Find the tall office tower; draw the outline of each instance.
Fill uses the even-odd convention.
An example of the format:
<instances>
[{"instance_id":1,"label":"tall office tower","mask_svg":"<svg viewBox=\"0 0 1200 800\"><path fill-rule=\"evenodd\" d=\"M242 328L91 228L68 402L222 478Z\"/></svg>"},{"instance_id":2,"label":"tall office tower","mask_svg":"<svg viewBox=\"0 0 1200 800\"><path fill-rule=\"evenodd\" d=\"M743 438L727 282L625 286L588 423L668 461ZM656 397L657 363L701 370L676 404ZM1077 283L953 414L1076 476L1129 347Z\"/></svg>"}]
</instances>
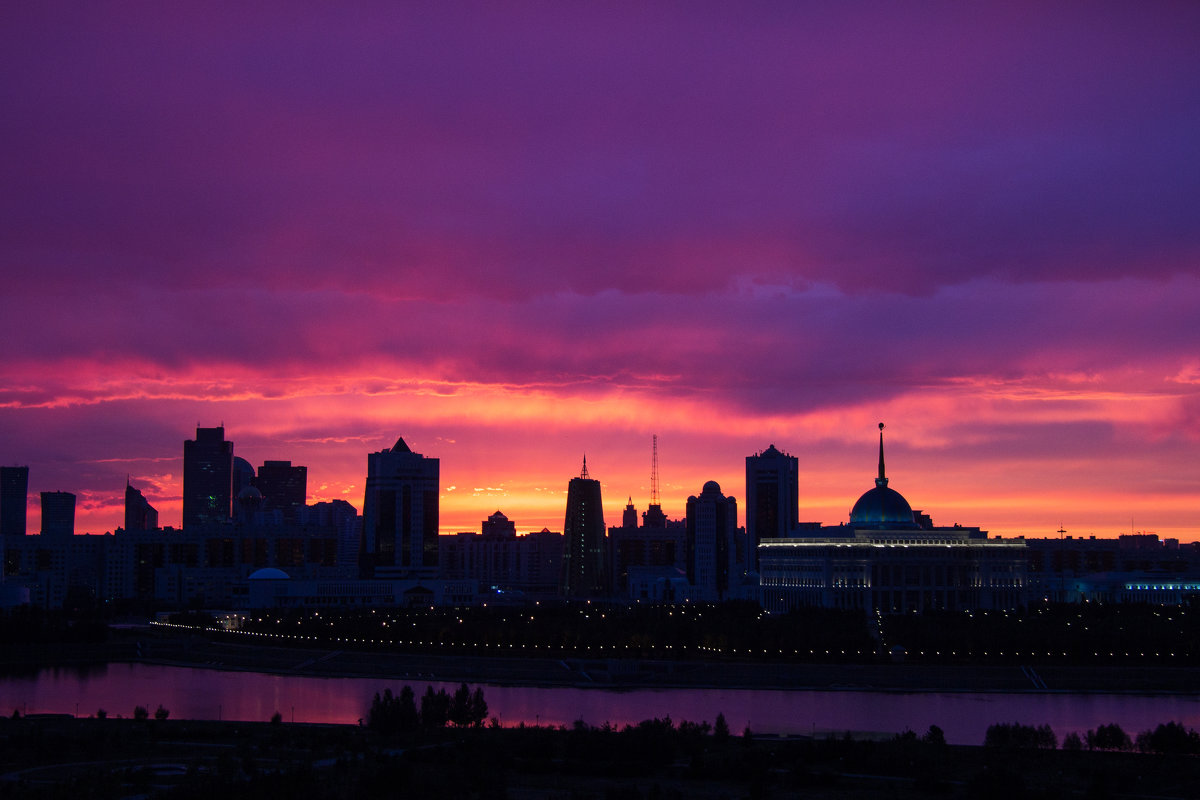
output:
<instances>
[{"instance_id":1,"label":"tall office tower","mask_svg":"<svg viewBox=\"0 0 1200 800\"><path fill-rule=\"evenodd\" d=\"M307 497L307 468L303 466L293 466L290 461L265 461L259 469L253 484L261 493L265 510L282 510L284 521L289 524L297 523L300 510L304 508Z\"/></svg>"},{"instance_id":2,"label":"tall office tower","mask_svg":"<svg viewBox=\"0 0 1200 800\"><path fill-rule=\"evenodd\" d=\"M747 572L758 573L757 543L766 538L786 538L798 524L798 459L780 451L772 444L763 452L746 458L746 549L745 561Z\"/></svg>"},{"instance_id":3,"label":"tall office tower","mask_svg":"<svg viewBox=\"0 0 1200 800\"><path fill-rule=\"evenodd\" d=\"M158 529L158 512L146 499L141 492L133 487L127 482L125 497L125 515L124 530L129 531L149 531Z\"/></svg>"},{"instance_id":4,"label":"tall office tower","mask_svg":"<svg viewBox=\"0 0 1200 800\"><path fill-rule=\"evenodd\" d=\"M41 527L41 535L48 537L69 537L74 535L75 510L76 496L68 491L41 492L41 508L42 512Z\"/></svg>"},{"instance_id":5,"label":"tall office tower","mask_svg":"<svg viewBox=\"0 0 1200 800\"><path fill-rule=\"evenodd\" d=\"M10 467L0 467L0 533L5 537L26 535L27 522L28 466L12 466Z\"/></svg>"},{"instance_id":6,"label":"tall office tower","mask_svg":"<svg viewBox=\"0 0 1200 800\"><path fill-rule=\"evenodd\" d=\"M412 451L401 437L392 448L369 454L363 514L363 551L360 564L365 576L428 578L436 577L438 566L439 490L440 461Z\"/></svg>"},{"instance_id":7,"label":"tall office tower","mask_svg":"<svg viewBox=\"0 0 1200 800\"><path fill-rule=\"evenodd\" d=\"M604 525L600 482L589 477L585 456L580 477L572 478L569 483L564 526L564 545L560 592L567 599L605 598L608 594L605 564L605 541L606 529Z\"/></svg>"},{"instance_id":8,"label":"tall office tower","mask_svg":"<svg viewBox=\"0 0 1200 800\"><path fill-rule=\"evenodd\" d=\"M231 519L233 491L233 443L225 440L223 427L197 428L196 439L185 441L184 445L182 525L184 529L226 522Z\"/></svg>"},{"instance_id":9,"label":"tall office tower","mask_svg":"<svg viewBox=\"0 0 1200 800\"><path fill-rule=\"evenodd\" d=\"M700 598L709 603L726 599L732 577L737 574L737 560L735 542L737 523L737 506L735 498L723 496L718 482L710 481L704 484L700 497L690 496L686 505L686 524L687 574L689 583L696 587Z\"/></svg>"}]
</instances>

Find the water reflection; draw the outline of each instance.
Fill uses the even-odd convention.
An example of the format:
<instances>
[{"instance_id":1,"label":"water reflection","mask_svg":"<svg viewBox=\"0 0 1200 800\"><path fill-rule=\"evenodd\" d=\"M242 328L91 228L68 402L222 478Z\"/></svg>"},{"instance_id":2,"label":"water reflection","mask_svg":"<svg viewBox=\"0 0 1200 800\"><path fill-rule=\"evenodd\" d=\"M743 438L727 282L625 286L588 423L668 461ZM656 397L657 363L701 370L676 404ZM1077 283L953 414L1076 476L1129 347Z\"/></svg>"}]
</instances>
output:
<instances>
[{"instance_id":1,"label":"water reflection","mask_svg":"<svg viewBox=\"0 0 1200 800\"><path fill-rule=\"evenodd\" d=\"M653 717L712 722L722 712L735 733L748 727L755 732L817 734L845 731L897 732L910 729L922 734L932 723L940 726L951 743L980 744L988 726L999 721L1050 725L1059 736L1115 722L1132 734L1174 719L1191 728L1200 728L1200 699L1194 696L1160 695L952 693L924 693L718 689L633 690L484 686L489 712L507 726L519 724L570 725L579 719L596 726L608 722L619 727ZM162 704L174 718L225 719L267 721L278 711L286 721L354 724L365 717L374 693L390 688L398 693L404 682L366 678L322 678L116 663L87 668L51 668L33 674L0 676L0 713L75 713L88 717L103 708L110 717L130 717L138 704L152 710ZM411 684L419 697L428 683L419 681ZM432 683L433 687L453 692L454 684Z\"/></svg>"}]
</instances>

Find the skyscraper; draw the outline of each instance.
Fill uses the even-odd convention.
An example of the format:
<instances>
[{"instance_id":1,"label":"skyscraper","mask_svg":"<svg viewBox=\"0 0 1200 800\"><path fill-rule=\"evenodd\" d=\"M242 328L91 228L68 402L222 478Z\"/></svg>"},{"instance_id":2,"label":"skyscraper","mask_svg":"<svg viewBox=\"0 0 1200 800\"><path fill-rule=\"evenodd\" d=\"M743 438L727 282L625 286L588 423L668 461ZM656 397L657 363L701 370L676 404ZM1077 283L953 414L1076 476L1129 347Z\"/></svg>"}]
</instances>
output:
<instances>
[{"instance_id":1,"label":"skyscraper","mask_svg":"<svg viewBox=\"0 0 1200 800\"><path fill-rule=\"evenodd\" d=\"M231 518L233 491L233 443L224 439L224 427L197 428L196 440L186 440L184 445L182 525L184 529L227 522Z\"/></svg>"},{"instance_id":2,"label":"skyscraper","mask_svg":"<svg viewBox=\"0 0 1200 800\"><path fill-rule=\"evenodd\" d=\"M156 530L158 526L158 512L146 499L141 492L127 482L125 497L125 513L124 530L129 531L143 531Z\"/></svg>"},{"instance_id":3,"label":"skyscraper","mask_svg":"<svg viewBox=\"0 0 1200 800\"><path fill-rule=\"evenodd\" d=\"M10 467L0 467L0 536L26 536L27 521L28 466L12 466Z\"/></svg>"},{"instance_id":4,"label":"skyscraper","mask_svg":"<svg viewBox=\"0 0 1200 800\"><path fill-rule=\"evenodd\" d=\"M798 523L798 459L780 451L772 444L763 452L746 458L746 571L758 573L757 543L769 538L786 538Z\"/></svg>"},{"instance_id":5,"label":"skyscraper","mask_svg":"<svg viewBox=\"0 0 1200 800\"><path fill-rule=\"evenodd\" d=\"M360 565L365 575L404 578L436 578L438 563L438 549L440 461L412 451L402 438L398 438L392 448L369 454L363 516L363 551Z\"/></svg>"},{"instance_id":6,"label":"skyscraper","mask_svg":"<svg viewBox=\"0 0 1200 800\"><path fill-rule=\"evenodd\" d=\"M737 506L735 498L723 496L718 482L710 481L705 483L699 496L689 496L686 506L686 523L687 573L689 583L696 587L698 598L708 602L726 600L732 576L737 575L737 562L735 542L737 523Z\"/></svg>"},{"instance_id":7,"label":"skyscraper","mask_svg":"<svg viewBox=\"0 0 1200 800\"><path fill-rule=\"evenodd\" d=\"M580 477L572 478L569 483L564 526L564 552L560 585L561 594L568 599L584 599L607 597L608 591L605 563L605 539L606 531L603 516L600 481L589 478L585 456Z\"/></svg>"},{"instance_id":8,"label":"skyscraper","mask_svg":"<svg viewBox=\"0 0 1200 800\"><path fill-rule=\"evenodd\" d=\"M264 509L282 511L285 523L293 524L297 521L299 512L305 505L307 498L307 468L303 466L293 466L290 461L265 461L258 471L253 485L262 493Z\"/></svg>"},{"instance_id":9,"label":"skyscraper","mask_svg":"<svg viewBox=\"0 0 1200 800\"><path fill-rule=\"evenodd\" d=\"M68 491L41 492L41 534L46 537L71 537L74 533L74 528L76 496Z\"/></svg>"}]
</instances>

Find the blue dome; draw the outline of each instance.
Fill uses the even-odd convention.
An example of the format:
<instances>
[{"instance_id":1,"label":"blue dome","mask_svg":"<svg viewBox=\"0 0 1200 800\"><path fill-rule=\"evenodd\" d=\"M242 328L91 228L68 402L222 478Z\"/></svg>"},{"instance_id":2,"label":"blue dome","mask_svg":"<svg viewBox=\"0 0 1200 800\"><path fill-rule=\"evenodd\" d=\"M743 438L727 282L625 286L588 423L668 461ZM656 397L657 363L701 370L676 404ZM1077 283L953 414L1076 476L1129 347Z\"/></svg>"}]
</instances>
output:
<instances>
[{"instance_id":1,"label":"blue dome","mask_svg":"<svg viewBox=\"0 0 1200 800\"><path fill-rule=\"evenodd\" d=\"M885 528L914 528L918 527L909 503L901 494L885 485L878 485L862 495L854 505L850 515L850 525Z\"/></svg>"},{"instance_id":2,"label":"blue dome","mask_svg":"<svg viewBox=\"0 0 1200 800\"><path fill-rule=\"evenodd\" d=\"M869 490L860 497L851 510L850 525L855 526L888 529L894 528L911 529L919 528L910 505L903 496L888 486L885 470L883 443L884 423L879 423L880 430L878 476L875 481L875 488Z\"/></svg>"},{"instance_id":3,"label":"blue dome","mask_svg":"<svg viewBox=\"0 0 1200 800\"><path fill-rule=\"evenodd\" d=\"M276 568L269 567L262 568L250 574L246 580L260 581L258 580L286 580L290 579L288 574L283 571Z\"/></svg>"}]
</instances>

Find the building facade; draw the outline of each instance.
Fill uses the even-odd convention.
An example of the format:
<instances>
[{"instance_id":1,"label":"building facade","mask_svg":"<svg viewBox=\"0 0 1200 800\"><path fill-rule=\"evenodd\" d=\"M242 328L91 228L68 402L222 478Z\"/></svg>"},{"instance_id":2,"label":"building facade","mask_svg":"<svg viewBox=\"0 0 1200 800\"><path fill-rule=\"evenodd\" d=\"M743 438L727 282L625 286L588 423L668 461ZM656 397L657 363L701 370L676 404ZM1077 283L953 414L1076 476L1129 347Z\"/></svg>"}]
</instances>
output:
<instances>
[{"instance_id":1,"label":"building facade","mask_svg":"<svg viewBox=\"0 0 1200 800\"><path fill-rule=\"evenodd\" d=\"M76 496L68 492L55 491L41 493L41 535L49 537L70 537L74 535Z\"/></svg>"},{"instance_id":2,"label":"building facade","mask_svg":"<svg viewBox=\"0 0 1200 800\"><path fill-rule=\"evenodd\" d=\"M259 468L253 482L254 487L261 492L264 509L280 511L285 522L295 522L299 513L305 506L307 498L307 466L292 465L291 461L265 461Z\"/></svg>"},{"instance_id":3,"label":"building facade","mask_svg":"<svg viewBox=\"0 0 1200 800\"><path fill-rule=\"evenodd\" d=\"M602 598L608 596L610 589L607 578L605 528L603 514L600 482L589 477L585 457L580 477L572 478L569 483L563 535L563 552L560 594L568 600Z\"/></svg>"},{"instance_id":4,"label":"building facade","mask_svg":"<svg viewBox=\"0 0 1200 800\"><path fill-rule=\"evenodd\" d=\"M759 546L761 603L768 612L782 612L802 607L848 608L889 614L935 610L1012 609L1028 602L1027 550L1024 539L990 539L980 528L934 527L928 515L913 510L906 499L887 484L881 423L878 473L874 487L865 492L852 507L849 524L803 529L803 535L763 540Z\"/></svg>"},{"instance_id":5,"label":"building facade","mask_svg":"<svg viewBox=\"0 0 1200 800\"><path fill-rule=\"evenodd\" d=\"M392 447L368 455L368 467L363 514L363 552L361 561L364 577L431 578L438 577L438 547L440 464L438 459L426 457L412 451L401 437Z\"/></svg>"},{"instance_id":6,"label":"building facade","mask_svg":"<svg viewBox=\"0 0 1200 800\"><path fill-rule=\"evenodd\" d=\"M147 500L142 493L127 482L125 494L124 517L124 530L129 531L139 531L154 530L158 528L158 512Z\"/></svg>"},{"instance_id":7,"label":"building facade","mask_svg":"<svg viewBox=\"0 0 1200 800\"><path fill-rule=\"evenodd\" d=\"M714 481L704 483L700 496L689 496L686 506L686 564L688 581L695 589L697 599L707 602L717 602L728 599L731 585L737 581L742 571L738 566L745 561L738 557L736 545L737 515L737 504L735 499L722 494L719 484Z\"/></svg>"},{"instance_id":8,"label":"building facade","mask_svg":"<svg viewBox=\"0 0 1200 800\"><path fill-rule=\"evenodd\" d=\"M195 440L184 441L182 525L185 529L226 523L232 518L233 486L233 443L225 440L223 426L212 428L197 428Z\"/></svg>"},{"instance_id":9,"label":"building facade","mask_svg":"<svg viewBox=\"0 0 1200 800\"><path fill-rule=\"evenodd\" d=\"M772 443L766 450L746 458L746 553L744 559L747 571L755 574L758 570L758 542L768 539L789 537L798 522L798 458L779 451Z\"/></svg>"},{"instance_id":10,"label":"building facade","mask_svg":"<svg viewBox=\"0 0 1200 800\"><path fill-rule=\"evenodd\" d=\"M8 466L0 468L0 536L6 537L23 536L27 535L27 511L29 466Z\"/></svg>"}]
</instances>

